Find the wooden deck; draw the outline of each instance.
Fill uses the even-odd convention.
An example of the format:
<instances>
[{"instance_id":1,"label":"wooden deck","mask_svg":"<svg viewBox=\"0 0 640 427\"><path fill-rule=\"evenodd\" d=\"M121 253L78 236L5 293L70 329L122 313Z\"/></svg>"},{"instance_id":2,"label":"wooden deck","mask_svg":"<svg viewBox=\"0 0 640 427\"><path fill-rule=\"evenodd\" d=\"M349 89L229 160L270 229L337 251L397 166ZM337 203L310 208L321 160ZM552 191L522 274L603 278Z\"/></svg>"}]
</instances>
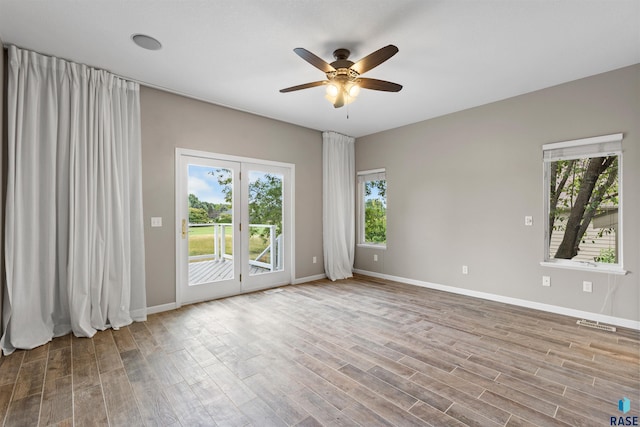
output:
<instances>
[{"instance_id":1,"label":"wooden deck","mask_svg":"<svg viewBox=\"0 0 640 427\"><path fill-rule=\"evenodd\" d=\"M189 283L192 284L205 283L223 280L230 280L233 276L233 264L232 260L226 259L218 261L212 260L208 261L190 262L189 265ZM251 265L250 270L250 275L262 274L270 271L267 269Z\"/></svg>"}]
</instances>

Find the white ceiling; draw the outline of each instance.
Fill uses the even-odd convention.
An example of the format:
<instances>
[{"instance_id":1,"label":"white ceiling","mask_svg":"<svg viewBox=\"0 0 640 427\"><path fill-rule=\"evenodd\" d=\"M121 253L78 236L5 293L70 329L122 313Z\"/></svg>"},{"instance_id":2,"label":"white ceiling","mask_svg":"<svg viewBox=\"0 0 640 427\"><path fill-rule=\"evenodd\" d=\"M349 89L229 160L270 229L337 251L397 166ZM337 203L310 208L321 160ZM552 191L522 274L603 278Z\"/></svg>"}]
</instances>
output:
<instances>
[{"instance_id":1,"label":"white ceiling","mask_svg":"<svg viewBox=\"0 0 640 427\"><path fill-rule=\"evenodd\" d=\"M640 62L640 0L183 0L0 0L0 38L6 43L102 68L127 78L220 105L319 130L332 130L357 137L412 123ZM404 87L398 94L363 90L357 100L347 108L336 109L324 98L324 87L283 94L278 89L323 79L323 73L294 54L293 49L302 46L331 63L335 48L349 48L355 61L388 44L398 45L399 53L364 76L401 83ZM129 37L141 32L159 39L164 47L158 51L146 51L136 46Z\"/></svg>"}]
</instances>

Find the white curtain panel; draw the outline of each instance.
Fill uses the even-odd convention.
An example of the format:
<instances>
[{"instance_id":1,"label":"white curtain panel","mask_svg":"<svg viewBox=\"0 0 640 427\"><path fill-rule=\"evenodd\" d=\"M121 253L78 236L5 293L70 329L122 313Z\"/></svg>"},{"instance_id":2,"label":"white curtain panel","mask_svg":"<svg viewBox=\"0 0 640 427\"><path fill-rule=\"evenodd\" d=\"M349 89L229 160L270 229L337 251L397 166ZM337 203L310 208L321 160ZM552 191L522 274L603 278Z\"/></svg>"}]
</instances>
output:
<instances>
[{"instance_id":1,"label":"white curtain panel","mask_svg":"<svg viewBox=\"0 0 640 427\"><path fill-rule=\"evenodd\" d=\"M355 243L355 139L335 132L323 132L323 245L325 273L327 277L333 281L352 277Z\"/></svg>"},{"instance_id":2,"label":"white curtain panel","mask_svg":"<svg viewBox=\"0 0 640 427\"><path fill-rule=\"evenodd\" d=\"M5 355L17 348L30 349L45 343L54 337L73 332L76 336L91 337L97 330L128 325L134 320L145 320L146 312L141 176L141 151L139 86L103 71L10 46L9 52L7 100L8 160L5 236L6 279L3 312L3 334L0 344Z\"/></svg>"}]
</instances>

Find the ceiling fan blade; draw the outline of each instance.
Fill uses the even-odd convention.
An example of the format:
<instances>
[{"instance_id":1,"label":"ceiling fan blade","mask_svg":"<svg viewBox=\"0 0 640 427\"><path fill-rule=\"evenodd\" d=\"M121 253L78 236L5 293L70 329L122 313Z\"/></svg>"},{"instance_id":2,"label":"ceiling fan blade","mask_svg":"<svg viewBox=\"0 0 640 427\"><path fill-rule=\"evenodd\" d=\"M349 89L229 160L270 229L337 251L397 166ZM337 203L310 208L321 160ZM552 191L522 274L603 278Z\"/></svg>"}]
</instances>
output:
<instances>
[{"instance_id":1,"label":"ceiling fan blade","mask_svg":"<svg viewBox=\"0 0 640 427\"><path fill-rule=\"evenodd\" d=\"M317 82L312 82L304 84L298 85L283 89L280 90L281 93L291 92L294 91L310 88L318 86L321 86L327 83L327 81L315 81Z\"/></svg>"},{"instance_id":2,"label":"ceiling fan blade","mask_svg":"<svg viewBox=\"0 0 640 427\"><path fill-rule=\"evenodd\" d=\"M370 70L384 62L396 54L399 50L396 46L392 45L388 45L378 50L363 58L350 67L359 74L362 74Z\"/></svg>"},{"instance_id":3,"label":"ceiling fan blade","mask_svg":"<svg viewBox=\"0 0 640 427\"><path fill-rule=\"evenodd\" d=\"M314 54L303 48L295 48L294 51L296 54L309 63L322 71L326 73L336 71L335 68L325 61Z\"/></svg>"},{"instance_id":4,"label":"ceiling fan blade","mask_svg":"<svg viewBox=\"0 0 640 427\"><path fill-rule=\"evenodd\" d=\"M359 78L356 83L362 88L381 91L395 92L399 92L403 87L402 85L395 83L376 79L368 78Z\"/></svg>"}]
</instances>

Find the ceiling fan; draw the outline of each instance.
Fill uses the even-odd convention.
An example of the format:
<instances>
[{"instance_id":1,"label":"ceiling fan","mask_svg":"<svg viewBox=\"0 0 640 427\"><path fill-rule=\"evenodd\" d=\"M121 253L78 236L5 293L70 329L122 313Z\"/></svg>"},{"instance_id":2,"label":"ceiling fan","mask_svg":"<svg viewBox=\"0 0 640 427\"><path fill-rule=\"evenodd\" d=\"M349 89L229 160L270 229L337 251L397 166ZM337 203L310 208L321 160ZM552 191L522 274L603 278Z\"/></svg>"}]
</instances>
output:
<instances>
[{"instance_id":1,"label":"ceiling fan","mask_svg":"<svg viewBox=\"0 0 640 427\"><path fill-rule=\"evenodd\" d=\"M283 93L325 85L327 86L326 98L332 103L335 108L339 108L353 101L359 92L359 88L382 91L399 92L403 86L392 82L369 78L360 77L361 75L388 60L399 51L395 45L388 45L372 53L355 63L348 59L350 51L344 48L337 49L333 52L334 62L328 63L304 48L295 48L294 52L303 59L325 73L327 79L294 86L279 90Z\"/></svg>"}]
</instances>

